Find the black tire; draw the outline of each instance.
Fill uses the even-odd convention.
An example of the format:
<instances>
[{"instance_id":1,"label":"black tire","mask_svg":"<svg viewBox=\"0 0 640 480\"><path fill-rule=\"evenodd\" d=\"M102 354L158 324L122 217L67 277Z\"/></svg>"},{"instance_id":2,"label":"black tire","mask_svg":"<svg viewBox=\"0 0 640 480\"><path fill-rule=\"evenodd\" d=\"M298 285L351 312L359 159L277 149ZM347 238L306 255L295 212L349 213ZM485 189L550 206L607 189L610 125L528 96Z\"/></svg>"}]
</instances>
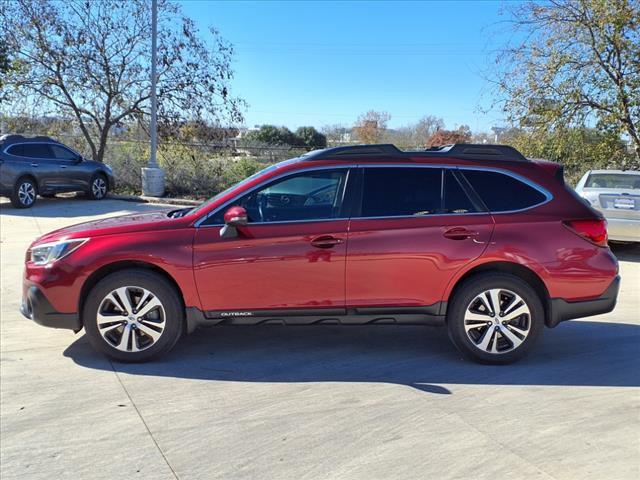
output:
<instances>
[{"instance_id":1,"label":"black tire","mask_svg":"<svg viewBox=\"0 0 640 480\"><path fill-rule=\"evenodd\" d=\"M107 177L103 173L98 173L93 175L90 181L89 188L87 192L88 198L92 200L100 200L106 197L109 189L109 185Z\"/></svg>"},{"instance_id":2,"label":"black tire","mask_svg":"<svg viewBox=\"0 0 640 480\"><path fill-rule=\"evenodd\" d=\"M97 283L89 293L83 309L83 324L89 340L95 349L113 359L124 362L143 362L167 353L173 348L183 333L184 327L184 309L180 298L173 285L162 276L151 271L140 269L128 269L119 271L109 275ZM155 324L146 319L139 323L131 321L130 334L125 347L126 351L117 348L115 344L122 340L125 330L125 323L115 327L117 322L101 324L114 327L103 337L98 327L98 310L102 304L104 314L104 309L115 304L105 299L109 294L120 287L133 287L140 290L145 289L152 293L159 301L164 311L164 328L156 340L138 351L133 351L137 348L141 348L142 342L152 338L143 334L143 328ZM133 305L136 300L135 296L127 295ZM155 309L155 314L160 317L159 309Z\"/></svg>"},{"instance_id":3,"label":"black tire","mask_svg":"<svg viewBox=\"0 0 640 480\"><path fill-rule=\"evenodd\" d=\"M541 334L544 324L544 309L540 297L530 285L518 277L503 273L486 273L473 276L460 285L448 307L447 318L447 326L450 339L466 359L485 364L509 364L526 356ZM482 302L471 304L479 295L492 289L500 291L499 296L502 307L505 311L505 320L511 311L515 312L520 303L508 304L514 300L518 295L530 312L504 323L500 316L503 312L493 313L490 304L486 323L482 320L465 320L465 315L479 315L473 313L478 306L485 308ZM489 344L482 348L483 340L488 339ZM521 342L517 346L509 337ZM470 327L468 335L464 322ZM484 318L485 313L481 311L479 317ZM527 331L526 337L519 332ZM514 327L520 329L515 332Z\"/></svg>"},{"instance_id":4,"label":"black tire","mask_svg":"<svg viewBox=\"0 0 640 480\"><path fill-rule=\"evenodd\" d=\"M37 184L33 178L29 176L20 177L15 184L12 194L10 198L12 206L16 208L29 208L33 206L37 200L38 190Z\"/></svg>"}]
</instances>

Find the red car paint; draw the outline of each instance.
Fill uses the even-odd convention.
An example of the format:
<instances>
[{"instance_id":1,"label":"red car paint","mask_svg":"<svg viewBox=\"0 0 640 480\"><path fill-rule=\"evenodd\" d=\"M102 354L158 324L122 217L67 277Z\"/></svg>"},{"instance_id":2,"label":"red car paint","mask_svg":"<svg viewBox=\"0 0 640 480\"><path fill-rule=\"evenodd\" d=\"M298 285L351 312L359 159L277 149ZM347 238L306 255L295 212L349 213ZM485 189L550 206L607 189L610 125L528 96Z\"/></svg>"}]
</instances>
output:
<instances>
[{"instance_id":1,"label":"red car paint","mask_svg":"<svg viewBox=\"0 0 640 480\"><path fill-rule=\"evenodd\" d=\"M597 298L609 287L617 274L617 261L608 248L597 246L566 228L564 221L599 218L597 213L577 200L555 176L558 166L547 162L482 161L481 166L515 173L549 191L553 197L551 201L522 212L472 215L441 215L410 218L352 219L286 224L249 224L238 228L240 235L236 238L220 238L220 226L197 226L198 221L240 194L270 179L303 169L346 166L344 160L307 160L303 158L286 162L247 181L181 218L170 218L163 212L130 215L85 223L51 232L34 241L31 246L62 239L89 238L87 242L67 256L46 266L35 266L27 257L23 292L35 285L58 313L80 313L82 304L96 280L106 272L137 265L150 266L165 273L178 288L185 306L205 312L263 309L282 309L425 306L448 301L458 282L470 272L484 265L516 266L533 273L544 286L549 298L560 298L570 302ZM478 162L459 158L425 158L417 156L402 160L403 165L437 165L478 167ZM360 158L351 165L391 164L391 160Z\"/></svg>"}]
</instances>

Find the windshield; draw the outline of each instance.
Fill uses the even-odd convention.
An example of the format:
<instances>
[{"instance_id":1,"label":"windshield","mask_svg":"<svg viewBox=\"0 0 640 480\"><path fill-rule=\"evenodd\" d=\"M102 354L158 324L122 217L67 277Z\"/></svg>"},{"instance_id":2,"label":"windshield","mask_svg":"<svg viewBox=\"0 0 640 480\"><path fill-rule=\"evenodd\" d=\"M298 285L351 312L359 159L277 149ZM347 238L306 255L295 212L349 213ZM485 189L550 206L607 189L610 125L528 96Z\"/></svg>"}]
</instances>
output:
<instances>
[{"instance_id":1,"label":"windshield","mask_svg":"<svg viewBox=\"0 0 640 480\"><path fill-rule=\"evenodd\" d=\"M599 188L622 189L635 189L640 190L640 174L627 174L605 173L595 173L589 175L585 185L586 188Z\"/></svg>"},{"instance_id":2,"label":"windshield","mask_svg":"<svg viewBox=\"0 0 640 480\"><path fill-rule=\"evenodd\" d=\"M231 186L212 197L190 211L190 213L197 213L201 211L226 194L231 191L242 186L256 178L277 168L279 164L275 164L267 167L261 170L239 182Z\"/></svg>"}]
</instances>

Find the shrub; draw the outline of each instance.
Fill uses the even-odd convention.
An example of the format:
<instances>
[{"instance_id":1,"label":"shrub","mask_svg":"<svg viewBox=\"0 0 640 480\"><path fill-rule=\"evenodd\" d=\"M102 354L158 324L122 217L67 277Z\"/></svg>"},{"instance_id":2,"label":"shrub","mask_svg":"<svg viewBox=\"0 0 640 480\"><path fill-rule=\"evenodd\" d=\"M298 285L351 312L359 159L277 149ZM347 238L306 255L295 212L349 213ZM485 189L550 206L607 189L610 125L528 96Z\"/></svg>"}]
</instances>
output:
<instances>
[{"instance_id":1,"label":"shrub","mask_svg":"<svg viewBox=\"0 0 640 480\"><path fill-rule=\"evenodd\" d=\"M199 199L208 198L264 168L271 162L257 158L236 156L217 148L165 142L159 146L157 157L160 165L165 170L165 194L170 197L187 197ZM111 142L105 160L113 169L116 180L115 192L129 194L141 194L141 169L149 163L149 148L144 144L133 142Z\"/></svg>"}]
</instances>

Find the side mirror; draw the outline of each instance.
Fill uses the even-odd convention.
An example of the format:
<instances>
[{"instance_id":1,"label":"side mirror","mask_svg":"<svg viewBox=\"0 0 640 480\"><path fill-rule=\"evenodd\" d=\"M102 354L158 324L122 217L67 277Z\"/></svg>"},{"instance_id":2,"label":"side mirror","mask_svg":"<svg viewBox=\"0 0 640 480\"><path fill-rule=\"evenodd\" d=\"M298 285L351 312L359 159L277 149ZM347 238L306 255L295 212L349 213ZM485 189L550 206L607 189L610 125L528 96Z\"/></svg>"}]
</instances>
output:
<instances>
[{"instance_id":1,"label":"side mirror","mask_svg":"<svg viewBox=\"0 0 640 480\"><path fill-rule=\"evenodd\" d=\"M225 226L220 231L220 236L223 238L234 238L238 236L237 227L247 225L248 221L247 212L243 207L237 206L233 206L226 211L224 215Z\"/></svg>"},{"instance_id":2,"label":"side mirror","mask_svg":"<svg viewBox=\"0 0 640 480\"><path fill-rule=\"evenodd\" d=\"M82 155L78 155L75 160L75 163L80 163L84 160L83 159Z\"/></svg>"}]
</instances>

